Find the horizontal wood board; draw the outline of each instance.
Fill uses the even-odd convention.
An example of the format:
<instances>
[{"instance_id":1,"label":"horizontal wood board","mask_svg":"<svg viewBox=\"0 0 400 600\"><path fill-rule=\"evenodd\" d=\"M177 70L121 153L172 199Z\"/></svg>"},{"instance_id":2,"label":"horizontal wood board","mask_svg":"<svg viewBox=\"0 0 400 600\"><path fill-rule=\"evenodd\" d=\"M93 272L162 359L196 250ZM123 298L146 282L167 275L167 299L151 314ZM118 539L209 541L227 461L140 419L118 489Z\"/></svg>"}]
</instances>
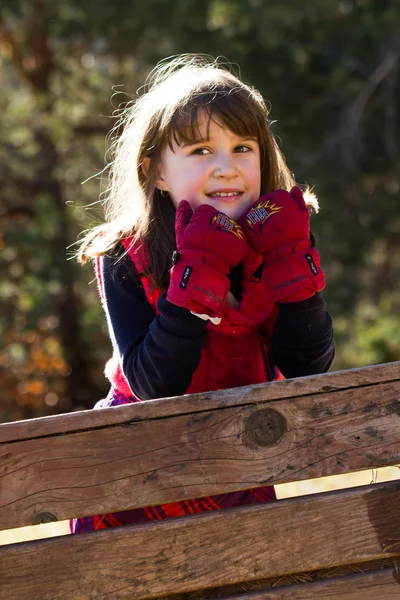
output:
<instances>
[{"instance_id":1,"label":"horizontal wood board","mask_svg":"<svg viewBox=\"0 0 400 600\"><path fill-rule=\"evenodd\" d=\"M59 433L67 433L108 426L189 413L201 412L234 405L255 404L272 400L324 393L366 386L400 380L400 361L395 362L281 381L199 394L150 401L95 411L84 411L0 424L0 443L11 443L15 441L53 435ZM94 398L93 405L98 400Z\"/></svg>"},{"instance_id":2,"label":"horizontal wood board","mask_svg":"<svg viewBox=\"0 0 400 600\"><path fill-rule=\"evenodd\" d=\"M135 600L192 591L282 575L332 567L339 565L400 556L400 482L280 501L262 506L244 507L206 515L201 515L166 521L21 544L0 548L0 597L30 600L52 600L63 598L74 600L110 599L115 600Z\"/></svg>"},{"instance_id":3,"label":"horizontal wood board","mask_svg":"<svg viewBox=\"0 0 400 600\"><path fill-rule=\"evenodd\" d=\"M400 463L400 380L368 386L256 403L230 406L180 415L166 416L70 433L63 433L0 445L0 528L5 529L54 520L59 520L227 492L262 485L302 480Z\"/></svg>"},{"instance_id":4,"label":"horizontal wood board","mask_svg":"<svg viewBox=\"0 0 400 600\"><path fill-rule=\"evenodd\" d=\"M393 568L387 568L368 573L351 575L308 583L304 583L281 587L266 591L220 597L220 600L342 600L398 600L400 596L400 573Z\"/></svg>"}]
</instances>

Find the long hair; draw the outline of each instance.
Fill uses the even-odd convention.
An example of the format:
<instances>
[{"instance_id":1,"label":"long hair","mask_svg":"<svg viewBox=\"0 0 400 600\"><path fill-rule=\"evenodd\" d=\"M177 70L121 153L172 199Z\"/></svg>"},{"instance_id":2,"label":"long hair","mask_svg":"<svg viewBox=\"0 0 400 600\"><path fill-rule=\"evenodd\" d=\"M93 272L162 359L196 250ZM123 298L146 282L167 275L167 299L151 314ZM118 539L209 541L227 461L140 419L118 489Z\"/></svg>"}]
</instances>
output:
<instances>
[{"instance_id":1,"label":"long hair","mask_svg":"<svg viewBox=\"0 0 400 600\"><path fill-rule=\"evenodd\" d=\"M271 131L268 119L268 108L261 95L255 88L244 83L232 72L231 67L207 56L184 55L161 61L150 74L137 99L123 110L113 131L121 132L113 142L110 149L113 159L109 166L109 186L105 193L105 223L92 230L81 242L78 259L82 262L106 253L122 239L132 236L135 243L140 242L145 248L149 265L149 274L155 286L167 289L171 256L175 246L175 232L174 228L175 208L170 198L163 197L155 185L158 166L163 152L168 145L197 142L200 137L198 118L199 108L203 109L210 119L215 119L239 137L256 137L260 147L261 195L277 189L291 190L295 183ZM306 204L318 211L318 204L314 195L307 189L305 193Z\"/></svg>"}]
</instances>

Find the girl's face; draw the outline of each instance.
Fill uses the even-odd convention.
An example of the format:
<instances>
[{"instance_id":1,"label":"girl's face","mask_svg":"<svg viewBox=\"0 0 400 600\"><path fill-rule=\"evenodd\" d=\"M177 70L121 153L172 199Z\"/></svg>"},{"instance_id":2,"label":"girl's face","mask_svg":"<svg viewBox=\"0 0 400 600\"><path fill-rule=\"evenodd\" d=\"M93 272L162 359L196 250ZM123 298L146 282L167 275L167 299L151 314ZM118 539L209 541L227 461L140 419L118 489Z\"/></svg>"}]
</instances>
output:
<instances>
[{"instance_id":1,"label":"girl's face","mask_svg":"<svg viewBox=\"0 0 400 600\"><path fill-rule=\"evenodd\" d=\"M236 221L259 197L261 185L260 156L260 149L256 138L240 138L222 125L217 119L211 121L206 111L200 110L198 116L198 125L201 138L199 142L179 145L174 142L172 151L169 145L162 153L156 185L160 190L168 191L176 207L182 199L188 200L194 211L200 204L209 204Z\"/></svg>"}]
</instances>

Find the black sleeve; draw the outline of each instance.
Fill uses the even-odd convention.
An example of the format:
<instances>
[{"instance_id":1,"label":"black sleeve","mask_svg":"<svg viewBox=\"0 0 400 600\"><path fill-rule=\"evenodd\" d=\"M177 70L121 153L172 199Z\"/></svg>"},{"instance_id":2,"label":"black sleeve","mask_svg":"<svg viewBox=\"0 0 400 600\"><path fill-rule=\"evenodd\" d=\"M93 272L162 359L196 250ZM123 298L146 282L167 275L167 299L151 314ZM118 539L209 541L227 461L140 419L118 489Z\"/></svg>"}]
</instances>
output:
<instances>
[{"instance_id":1,"label":"black sleeve","mask_svg":"<svg viewBox=\"0 0 400 600\"><path fill-rule=\"evenodd\" d=\"M207 322L191 314L188 310L174 305L166 300L166 293L161 295L158 302L159 317L148 302L139 276L129 256L121 258L106 256L101 258L101 268L104 285L105 309L110 335L114 350L120 358L124 374L134 394L140 399L144 400L181 395L187 391L193 374L199 363L205 340Z\"/></svg>"},{"instance_id":2,"label":"black sleeve","mask_svg":"<svg viewBox=\"0 0 400 600\"><path fill-rule=\"evenodd\" d=\"M278 304L278 315L272 338L272 353L274 362L285 378L291 378L327 372L333 361L335 354L335 347L331 315L326 311L326 305L323 295L319 292L309 299L299 302Z\"/></svg>"}]
</instances>

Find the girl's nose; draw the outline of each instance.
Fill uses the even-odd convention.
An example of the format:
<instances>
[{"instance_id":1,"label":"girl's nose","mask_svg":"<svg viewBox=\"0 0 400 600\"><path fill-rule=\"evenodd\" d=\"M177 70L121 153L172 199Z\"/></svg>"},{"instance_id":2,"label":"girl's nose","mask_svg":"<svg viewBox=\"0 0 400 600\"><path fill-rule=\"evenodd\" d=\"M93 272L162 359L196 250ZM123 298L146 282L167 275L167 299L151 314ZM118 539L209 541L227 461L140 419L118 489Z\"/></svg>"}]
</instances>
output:
<instances>
[{"instance_id":1,"label":"girl's nose","mask_svg":"<svg viewBox=\"0 0 400 600\"><path fill-rule=\"evenodd\" d=\"M233 154L221 154L216 157L214 168L214 176L218 178L227 178L234 177L237 173L237 172Z\"/></svg>"}]
</instances>

